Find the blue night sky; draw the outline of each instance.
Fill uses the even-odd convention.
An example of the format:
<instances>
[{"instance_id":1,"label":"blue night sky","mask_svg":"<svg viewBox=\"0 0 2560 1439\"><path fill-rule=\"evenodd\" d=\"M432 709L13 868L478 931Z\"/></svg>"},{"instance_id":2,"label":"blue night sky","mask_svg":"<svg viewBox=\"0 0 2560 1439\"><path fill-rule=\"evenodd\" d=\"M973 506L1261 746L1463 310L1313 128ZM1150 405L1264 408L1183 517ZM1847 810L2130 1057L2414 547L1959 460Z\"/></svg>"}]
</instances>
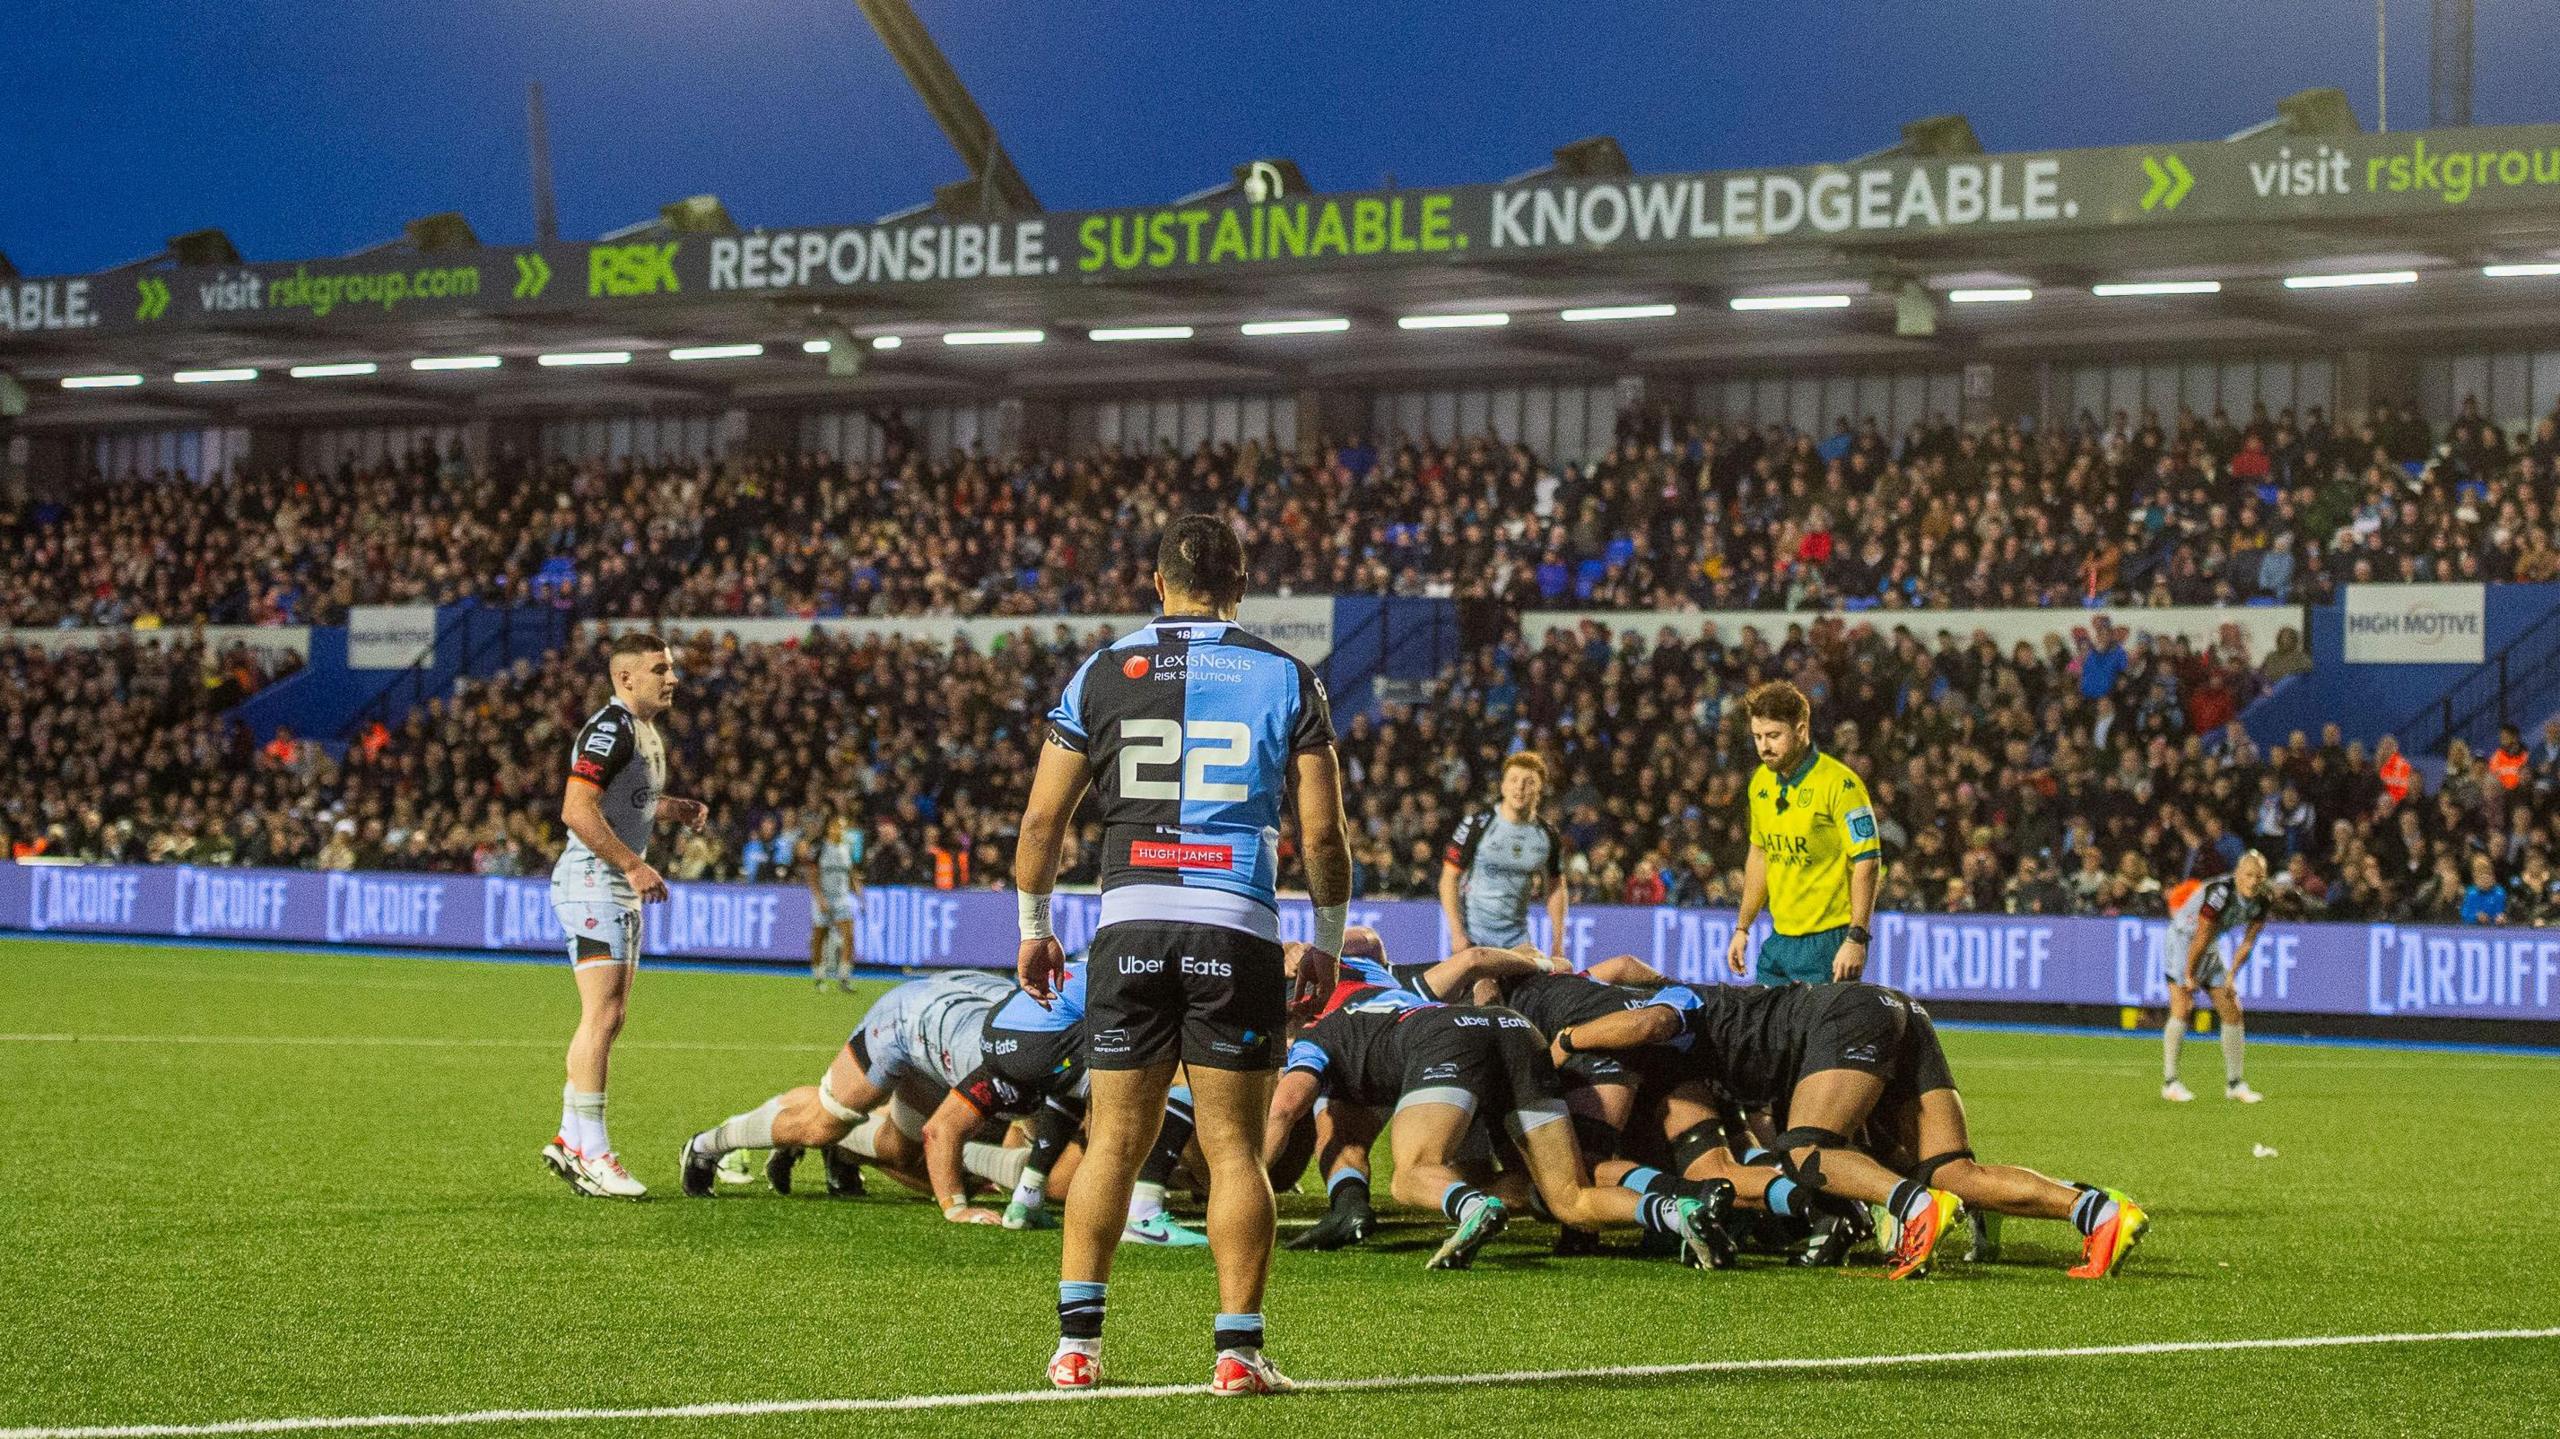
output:
<instances>
[{"instance_id":1,"label":"blue night sky","mask_svg":"<svg viewBox=\"0 0 2560 1439\"><path fill-rule=\"evenodd\" d=\"M1557 142L1613 133L1645 172L1845 158L1890 143L1901 120L1959 109L1995 151L2217 137L2268 116L2277 97L2315 84L2344 87L2368 128L2374 124L2374 12L2369 0L2175 0L1997 4L1982 0L1561 4L1487 0L1466 6L1311 0L1290 3L916 4L1046 206L1063 209L1157 202L1218 181L1242 158L1286 154L1322 189L1493 181L1542 163ZM851 0L248 0L230 7L168 0L20 0L12 9L0 113L0 249L29 275L90 270L156 251L170 234L218 225L254 260L332 255L396 235L408 217L459 208L491 243L531 239L522 90L539 79L548 99L563 237L590 238L687 193L716 192L748 226L864 221L923 200L962 168ZM2479 0L2475 118L2482 124L2560 121L2547 0ZM2425 124L2429 10L2425 0L2391 0L2391 128Z\"/></svg>"}]
</instances>

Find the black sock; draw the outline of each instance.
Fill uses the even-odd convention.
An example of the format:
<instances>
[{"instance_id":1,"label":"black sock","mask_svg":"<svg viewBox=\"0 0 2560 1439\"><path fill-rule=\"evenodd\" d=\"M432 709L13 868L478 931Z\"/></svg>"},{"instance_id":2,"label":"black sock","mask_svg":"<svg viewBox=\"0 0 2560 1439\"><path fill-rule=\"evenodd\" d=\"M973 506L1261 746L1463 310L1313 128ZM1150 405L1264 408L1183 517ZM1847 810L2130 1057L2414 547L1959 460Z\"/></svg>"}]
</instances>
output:
<instances>
[{"instance_id":1,"label":"black sock","mask_svg":"<svg viewBox=\"0 0 2560 1439\"><path fill-rule=\"evenodd\" d=\"M1097 1282L1063 1281L1059 1287L1059 1315L1061 1336L1068 1339L1097 1340L1101 1337L1105 1313L1107 1284Z\"/></svg>"},{"instance_id":2,"label":"black sock","mask_svg":"<svg viewBox=\"0 0 2560 1439\"><path fill-rule=\"evenodd\" d=\"M1666 1194L1648 1194L1640 1201L1637 1219L1644 1232L1650 1235L1678 1236L1678 1206L1676 1200Z\"/></svg>"},{"instance_id":3,"label":"black sock","mask_svg":"<svg viewBox=\"0 0 2560 1439\"><path fill-rule=\"evenodd\" d=\"M1369 1181L1355 1172L1344 1172L1329 1185L1330 1210L1336 1214L1364 1212L1370 1210L1372 1205Z\"/></svg>"},{"instance_id":4,"label":"black sock","mask_svg":"<svg viewBox=\"0 0 2560 1439\"><path fill-rule=\"evenodd\" d=\"M1264 1324L1262 1315L1257 1312L1252 1314L1219 1314L1214 1322L1213 1339L1216 1350L1221 1352L1233 1349L1260 1350L1264 1343Z\"/></svg>"},{"instance_id":5,"label":"black sock","mask_svg":"<svg viewBox=\"0 0 2560 1439\"><path fill-rule=\"evenodd\" d=\"M1908 1218L1920 1202L1926 1199L1928 1188L1915 1180L1905 1179L1898 1182L1889 1195L1887 1206L1890 1212L1899 1218Z\"/></svg>"},{"instance_id":6,"label":"black sock","mask_svg":"<svg viewBox=\"0 0 2560 1439\"><path fill-rule=\"evenodd\" d=\"M1138 1181L1162 1186L1168 1183L1192 1139L1195 1127L1190 1097L1186 1089L1177 1088L1169 1098L1158 1142L1139 1172Z\"/></svg>"},{"instance_id":7,"label":"black sock","mask_svg":"<svg viewBox=\"0 0 2560 1439\"><path fill-rule=\"evenodd\" d=\"M2091 1234L2102 1220L2103 1212L2111 1201L2106 1192L2093 1186L2074 1184L2081 1191L2071 1211L2070 1217L2076 1228L2084 1235Z\"/></svg>"}]
</instances>

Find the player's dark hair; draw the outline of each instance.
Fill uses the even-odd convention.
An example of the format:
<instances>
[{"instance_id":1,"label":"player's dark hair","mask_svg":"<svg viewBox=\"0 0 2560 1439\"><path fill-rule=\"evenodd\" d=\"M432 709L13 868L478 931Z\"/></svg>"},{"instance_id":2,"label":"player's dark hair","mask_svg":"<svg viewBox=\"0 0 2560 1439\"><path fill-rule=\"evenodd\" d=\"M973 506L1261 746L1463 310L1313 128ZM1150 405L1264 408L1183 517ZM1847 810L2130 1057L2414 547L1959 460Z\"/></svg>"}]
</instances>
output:
<instances>
[{"instance_id":1,"label":"player's dark hair","mask_svg":"<svg viewBox=\"0 0 2560 1439\"><path fill-rule=\"evenodd\" d=\"M1190 514L1173 519L1161 536L1156 569L1167 589L1224 605L1240 600L1246 587L1245 559L1240 542L1229 525L1210 515Z\"/></svg>"},{"instance_id":2,"label":"player's dark hair","mask_svg":"<svg viewBox=\"0 0 2560 1439\"><path fill-rule=\"evenodd\" d=\"M1750 719L1793 725L1810 721L1810 703L1804 692L1789 680L1772 680L1757 686L1748 692L1744 700L1745 710Z\"/></svg>"},{"instance_id":3,"label":"player's dark hair","mask_svg":"<svg viewBox=\"0 0 2560 1439\"><path fill-rule=\"evenodd\" d=\"M617 635L608 651L609 659L616 660L629 656L652 654L669 649L666 641L653 633L630 631Z\"/></svg>"}]
</instances>

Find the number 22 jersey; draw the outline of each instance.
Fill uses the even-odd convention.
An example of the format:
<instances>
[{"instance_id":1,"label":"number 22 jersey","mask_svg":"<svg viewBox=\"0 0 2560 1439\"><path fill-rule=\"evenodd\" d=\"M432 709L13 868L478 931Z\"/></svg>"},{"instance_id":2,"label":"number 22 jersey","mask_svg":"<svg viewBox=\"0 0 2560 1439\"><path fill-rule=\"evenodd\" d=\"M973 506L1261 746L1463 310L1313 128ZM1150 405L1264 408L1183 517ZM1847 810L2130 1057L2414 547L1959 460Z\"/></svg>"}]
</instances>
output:
<instances>
[{"instance_id":1,"label":"number 22 jersey","mask_svg":"<svg viewBox=\"0 0 2560 1439\"><path fill-rule=\"evenodd\" d=\"M1049 716L1051 742L1088 758L1104 830L1101 924L1172 921L1229 928L1278 941L1276 843L1294 755L1333 744L1329 707L1321 684L1307 664L1231 622L1203 616L1160 617L1087 658Z\"/></svg>"}]
</instances>

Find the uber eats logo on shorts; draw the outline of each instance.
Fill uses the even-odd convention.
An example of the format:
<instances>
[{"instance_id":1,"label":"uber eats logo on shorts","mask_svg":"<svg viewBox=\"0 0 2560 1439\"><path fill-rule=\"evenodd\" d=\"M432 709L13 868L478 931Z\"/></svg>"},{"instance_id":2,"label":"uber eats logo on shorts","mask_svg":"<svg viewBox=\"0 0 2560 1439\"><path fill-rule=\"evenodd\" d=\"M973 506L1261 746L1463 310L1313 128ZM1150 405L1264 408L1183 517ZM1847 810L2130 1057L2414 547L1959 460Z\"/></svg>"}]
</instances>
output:
<instances>
[{"instance_id":1,"label":"uber eats logo on shorts","mask_svg":"<svg viewBox=\"0 0 2560 1439\"><path fill-rule=\"evenodd\" d=\"M680 284L673 263L681 241L670 241L662 244L600 245L590 247L590 296L630 297L680 292Z\"/></svg>"}]
</instances>

